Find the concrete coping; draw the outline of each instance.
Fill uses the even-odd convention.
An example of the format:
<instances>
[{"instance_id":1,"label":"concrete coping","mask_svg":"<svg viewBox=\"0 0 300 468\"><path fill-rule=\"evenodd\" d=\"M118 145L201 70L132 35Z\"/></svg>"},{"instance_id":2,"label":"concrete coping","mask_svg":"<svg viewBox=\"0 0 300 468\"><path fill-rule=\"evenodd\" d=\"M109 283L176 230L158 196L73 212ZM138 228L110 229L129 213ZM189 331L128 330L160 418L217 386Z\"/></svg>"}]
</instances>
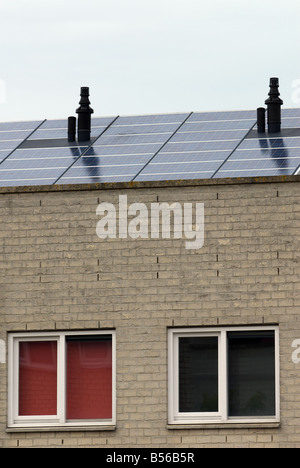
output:
<instances>
[{"instance_id":1,"label":"concrete coping","mask_svg":"<svg viewBox=\"0 0 300 468\"><path fill-rule=\"evenodd\" d=\"M127 182L105 183L81 184L74 184L26 186L0 187L0 194L24 193L59 192L88 191L124 190L133 189L173 188L188 187L215 186L251 184L289 183L300 182L300 175L290 175L286 176L249 177L241 178L231 178L209 179L181 180L159 181Z\"/></svg>"}]
</instances>

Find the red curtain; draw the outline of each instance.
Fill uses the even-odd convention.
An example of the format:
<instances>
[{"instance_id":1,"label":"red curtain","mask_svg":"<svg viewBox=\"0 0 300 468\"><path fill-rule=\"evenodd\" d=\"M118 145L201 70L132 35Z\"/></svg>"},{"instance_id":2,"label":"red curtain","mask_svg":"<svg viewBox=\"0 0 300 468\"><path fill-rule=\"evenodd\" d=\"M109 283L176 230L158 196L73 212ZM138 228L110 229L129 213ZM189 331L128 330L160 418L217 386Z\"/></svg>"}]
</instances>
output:
<instances>
[{"instance_id":1,"label":"red curtain","mask_svg":"<svg viewBox=\"0 0 300 468\"><path fill-rule=\"evenodd\" d=\"M39 342L34 341L30 342L19 342L19 416L57 415L57 345L56 341L43 341Z\"/></svg>"},{"instance_id":2,"label":"red curtain","mask_svg":"<svg viewBox=\"0 0 300 468\"><path fill-rule=\"evenodd\" d=\"M82 419L112 419L112 344L111 340L72 340L67 343L67 420Z\"/></svg>"},{"instance_id":3,"label":"red curtain","mask_svg":"<svg viewBox=\"0 0 300 468\"><path fill-rule=\"evenodd\" d=\"M67 420L112 419L112 339L89 340L72 338L67 344L67 374L66 378L67 392ZM31 342L20 342L19 347L19 416L25 416L57 415L57 341L33 341Z\"/></svg>"}]
</instances>

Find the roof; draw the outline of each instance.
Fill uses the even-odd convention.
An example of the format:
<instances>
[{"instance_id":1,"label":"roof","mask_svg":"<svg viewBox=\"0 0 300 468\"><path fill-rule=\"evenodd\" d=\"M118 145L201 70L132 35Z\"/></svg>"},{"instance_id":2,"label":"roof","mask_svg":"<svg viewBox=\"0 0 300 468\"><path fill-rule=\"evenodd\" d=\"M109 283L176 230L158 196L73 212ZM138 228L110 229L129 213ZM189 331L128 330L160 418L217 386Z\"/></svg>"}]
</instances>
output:
<instances>
[{"instance_id":1,"label":"roof","mask_svg":"<svg viewBox=\"0 0 300 468\"><path fill-rule=\"evenodd\" d=\"M256 111L202 112L133 116L123 116L92 118L92 137L89 143L69 143L67 139L67 119L24 122L0 123L0 187L34 186L72 184L160 181L171 181L205 179L270 176L290 176L300 173L300 109L282 109L282 131L277 134L258 134L256 127Z\"/></svg>"}]
</instances>

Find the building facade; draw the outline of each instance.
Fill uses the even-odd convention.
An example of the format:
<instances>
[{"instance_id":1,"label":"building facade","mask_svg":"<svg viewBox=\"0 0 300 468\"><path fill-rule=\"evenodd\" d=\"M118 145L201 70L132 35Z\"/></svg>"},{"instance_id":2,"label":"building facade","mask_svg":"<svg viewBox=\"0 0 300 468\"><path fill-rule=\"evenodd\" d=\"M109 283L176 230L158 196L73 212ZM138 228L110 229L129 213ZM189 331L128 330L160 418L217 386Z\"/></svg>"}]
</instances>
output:
<instances>
[{"instance_id":1,"label":"building facade","mask_svg":"<svg viewBox=\"0 0 300 468\"><path fill-rule=\"evenodd\" d=\"M300 290L299 286L300 230L300 176L159 182L0 188L1 236L0 293L0 447L144 447L189 448L262 447L283 448L300 447Z\"/></svg>"}]
</instances>

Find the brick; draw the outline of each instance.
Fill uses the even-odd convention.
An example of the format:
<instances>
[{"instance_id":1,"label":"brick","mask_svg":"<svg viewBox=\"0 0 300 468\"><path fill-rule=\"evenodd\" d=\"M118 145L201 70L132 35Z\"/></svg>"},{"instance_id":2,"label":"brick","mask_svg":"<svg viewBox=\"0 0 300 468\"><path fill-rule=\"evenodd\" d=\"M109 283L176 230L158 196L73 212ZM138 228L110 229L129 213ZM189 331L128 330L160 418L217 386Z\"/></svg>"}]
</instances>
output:
<instances>
[{"instance_id":1,"label":"brick","mask_svg":"<svg viewBox=\"0 0 300 468\"><path fill-rule=\"evenodd\" d=\"M141 202L149 206L156 202L205 203L205 244L199 251L186 251L184 239L118 239L100 240L96 235L96 206L103 201L117 204L121 192L114 189L106 190L17 193L0 193L0 214L3 221L0 225L0 339L6 342L8 333L14 331L32 331L116 329L117 347L117 431L59 431L6 433L7 409L7 363L0 363L0 447L160 447L262 447L300 447L299 403L300 365L292 362L292 341L300 338L299 297L300 195L298 181L286 183L282 181L259 184L221 185L217 183L185 187L127 188L121 191L128 196L128 203ZM281 428L263 428L167 429L168 386L167 351L167 327L189 327L232 326L279 323L280 333L281 400Z\"/></svg>"}]
</instances>

